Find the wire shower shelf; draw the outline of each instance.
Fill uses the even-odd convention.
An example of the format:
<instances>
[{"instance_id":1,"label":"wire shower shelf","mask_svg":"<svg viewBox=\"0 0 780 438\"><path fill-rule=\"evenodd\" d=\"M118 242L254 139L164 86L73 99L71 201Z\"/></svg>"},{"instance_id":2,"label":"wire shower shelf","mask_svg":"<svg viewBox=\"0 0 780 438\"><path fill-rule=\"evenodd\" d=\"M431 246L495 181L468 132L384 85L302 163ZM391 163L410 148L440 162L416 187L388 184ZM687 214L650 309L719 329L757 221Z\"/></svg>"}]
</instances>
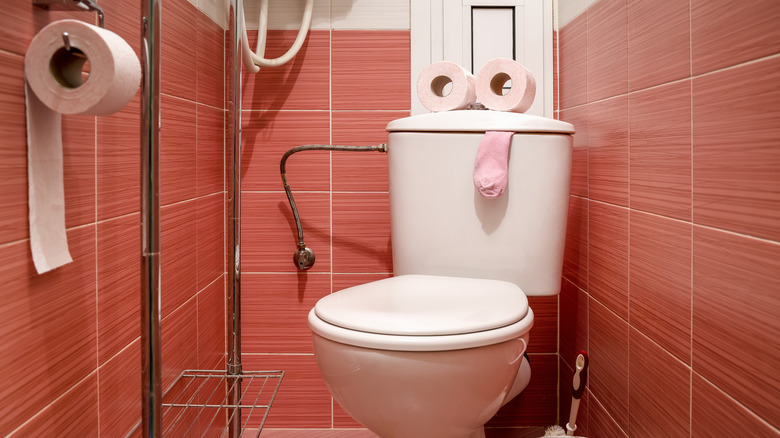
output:
<instances>
[{"instance_id":1,"label":"wire shower shelf","mask_svg":"<svg viewBox=\"0 0 780 438\"><path fill-rule=\"evenodd\" d=\"M229 375L223 370L184 370L162 397L162 423L163 437L177 438L182 437L229 437L228 426L235 415L239 415L241 428L237 436L244 437L259 436L284 375L284 371L246 371L238 375ZM136 436L139 425L127 436Z\"/></svg>"}]
</instances>

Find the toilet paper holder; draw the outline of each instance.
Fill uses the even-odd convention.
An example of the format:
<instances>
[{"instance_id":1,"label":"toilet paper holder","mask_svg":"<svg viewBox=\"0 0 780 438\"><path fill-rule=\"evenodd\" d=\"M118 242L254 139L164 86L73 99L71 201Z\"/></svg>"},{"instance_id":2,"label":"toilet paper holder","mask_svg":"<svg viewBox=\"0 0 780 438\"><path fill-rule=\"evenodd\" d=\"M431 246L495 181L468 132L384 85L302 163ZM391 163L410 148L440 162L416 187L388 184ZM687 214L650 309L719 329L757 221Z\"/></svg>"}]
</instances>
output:
<instances>
[{"instance_id":1,"label":"toilet paper holder","mask_svg":"<svg viewBox=\"0 0 780 438\"><path fill-rule=\"evenodd\" d=\"M95 0L32 0L32 4L46 10L83 10L96 12L98 17L100 27L105 29L104 13L101 7L97 4ZM65 46L70 46L67 42ZM62 37L65 39L68 37L64 36Z\"/></svg>"}]
</instances>

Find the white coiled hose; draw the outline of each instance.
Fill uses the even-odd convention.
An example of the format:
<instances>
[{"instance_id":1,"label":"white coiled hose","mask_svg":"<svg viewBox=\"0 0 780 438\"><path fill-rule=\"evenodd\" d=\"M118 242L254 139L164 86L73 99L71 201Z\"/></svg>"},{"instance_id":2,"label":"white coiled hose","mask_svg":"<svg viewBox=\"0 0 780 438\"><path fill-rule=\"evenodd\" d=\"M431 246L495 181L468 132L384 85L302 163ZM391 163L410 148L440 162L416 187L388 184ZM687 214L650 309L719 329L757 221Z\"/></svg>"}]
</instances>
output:
<instances>
[{"instance_id":1,"label":"white coiled hose","mask_svg":"<svg viewBox=\"0 0 780 438\"><path fill-rule=\"evenodd\" d=\"M242 24L242 31L243 35L242 42L243 62L247 70L251 73L257 73L261 67L274 67L282 65L291 60L298 52L303 44L310 26L313 7L313 0L306 0L301 26L295 41L288 51L283 55L274 59L265 59L265 52L267 29L268 0L261 0L258 28L257 47L254 53L250 48L247 36L245 18Z\"/></svg>"}]
</instances>

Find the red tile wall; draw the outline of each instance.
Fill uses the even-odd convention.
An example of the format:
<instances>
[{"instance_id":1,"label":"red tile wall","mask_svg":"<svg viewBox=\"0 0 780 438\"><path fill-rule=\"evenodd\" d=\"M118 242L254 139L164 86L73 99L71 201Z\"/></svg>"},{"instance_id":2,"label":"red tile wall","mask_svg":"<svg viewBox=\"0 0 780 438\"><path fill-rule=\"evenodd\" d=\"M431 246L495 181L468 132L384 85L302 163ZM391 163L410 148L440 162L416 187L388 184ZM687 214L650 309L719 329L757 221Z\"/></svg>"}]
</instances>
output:
<instances>
[{"instance_id":1,"label":"red tile wall","mask_svg":"<svg viewBox=\"0 0 780 438\"><path fill-rule=\"evenodd\" d=\"M590 351L590 381L577 433L595 437L645 437L780 436L780 414L777 395L780 385L774 371L780 368L780 231L780 30L780 3L770 0L741 3L705 0L646 2L627 0L600 0L559 30L559 116L576 127L571 203L560 311L561 388L568 386L577 348ZM560 414L568 413L569 395L562 390Z\"/></svg>"},{"instance_id":2,"label":"red tile wall","mask_svg":"<svg viewBox=\"0 0 780 438\"><path fill-rule=\"evenodd\" d=\"M340 289L392 276L387 161L386 154L309 151L295 154L287 162L287 176L300 211L305 241L316 253L317 260L311 271L297 272L292 260L298 237L279 174L279 161L286 150L304 144L370 145L387 142L385 127L389 121L410 115L410 35L408 30L312 30L297 57L279 69L263 69L256 75L244 74L243 94L242 231L242 345L246 369L285 369L287 373L265 428L272 432L292 428L291 435L304 436L307 430L326 435L324 429L352 429L361 427L332 400L315 366L306 315L319 298ZM528 390L499 413L489 425L491 436L508 436L519 427L554 424L557 412L557 319L558 297L535 297L530 300L536 316L530 349L534 377ZM295 31L269 31L267 56L280 56L294 40ZM254 32L249 31L249 41L255 41Z\"/></svg>"},{"instance_id":3,"label":"red tile wall","mask_svg":"<svg viewBox=\"0 0 780 438\"><path fill-rule=\"evenodd\" d=\"M112 437L125 436L139 422L141 413L140 320L140 100L138 96L122 111L107 117L72 115L63 117L65 208L72 263L39 276L31 263L27 215L26 145L23 85L23 59L30 38L48 23L67 17L97 23L94 14L83 12L48 12L33 6L29 0L9 0L0 19L0 247L0 379L0 436L47 436ZM223 30L186 0L168 0L163 3L161 135L163 307L163 367L166 385L184 368L223 368L225 360L224 279L224 93ZM140 2L101 0L108 29L119 34L139 53L140 41ZM191 42L198 40L198 51L193 54ZM192 58L178 54L183 47Z\"/></svg>"}]
</instances>

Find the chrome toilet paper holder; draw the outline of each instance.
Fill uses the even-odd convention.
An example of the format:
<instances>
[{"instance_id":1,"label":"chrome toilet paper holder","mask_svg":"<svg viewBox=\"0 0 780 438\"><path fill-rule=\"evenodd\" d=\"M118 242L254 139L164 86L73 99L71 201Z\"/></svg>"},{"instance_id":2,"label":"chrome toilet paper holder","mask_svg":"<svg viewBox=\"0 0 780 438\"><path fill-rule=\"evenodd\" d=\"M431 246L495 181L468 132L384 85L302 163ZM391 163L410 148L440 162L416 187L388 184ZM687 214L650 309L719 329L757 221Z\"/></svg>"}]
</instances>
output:
<instances>
[{"instance_id":1,"label":"chrome toilet paper holder","mask_svg":"<svg viewBox=\"0 0 780 438\"><path fill-rule=\"evenodd\" d=\"M105 29L104 14L102 9L95 0L32 0L32 4L46 10L83 10L96 12L98 17L100 27ZM69 47L66 34L62 36L66 44L66 47Z\"/></svg>"}]
</instances>

